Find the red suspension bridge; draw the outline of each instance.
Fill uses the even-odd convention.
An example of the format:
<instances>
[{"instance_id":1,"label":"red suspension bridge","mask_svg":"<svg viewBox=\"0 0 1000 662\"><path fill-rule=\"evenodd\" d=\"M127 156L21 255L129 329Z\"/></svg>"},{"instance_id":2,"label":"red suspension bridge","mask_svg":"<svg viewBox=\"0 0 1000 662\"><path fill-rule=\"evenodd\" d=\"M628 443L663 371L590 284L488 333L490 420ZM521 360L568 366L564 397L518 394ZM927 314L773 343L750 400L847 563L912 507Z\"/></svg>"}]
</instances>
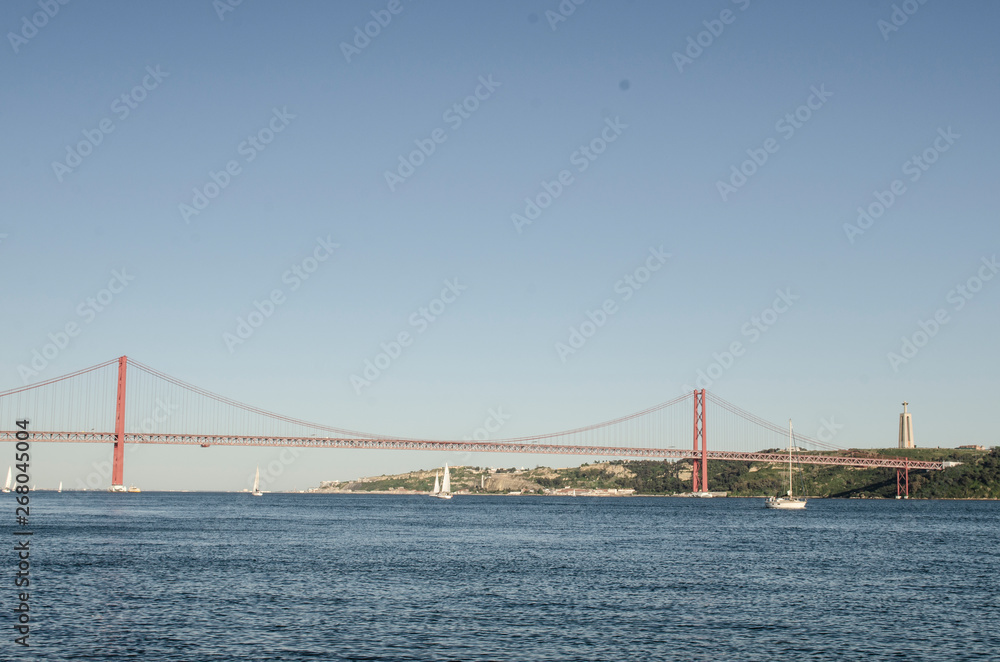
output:
<instances>
[{"instance_id":1,"label":"red suspension bridge","mask_svg":"<svg viewBox=\"0 0 1000 662\"><path fill-rule=\"evenodd\" d=\"M702 389L632 414L584 427L540 435L478 441L422 439L357 432L280 415L215 394L123 356L66 375L0 393L0 428L17 420L31 420L30 440L42 442L113 443L112 491L124 491L124 451L126 443L421 450L582 455L692 461L692 492L708 491L708 460L787 463L791 453L793 463L897 469L897 493L907 493L909 469L942 470L943 463L915 461L902 457L875 456L858 451L843 455L845 449L795 432L792 452L745 449L782 449L789 445L787 428L768 422ZM14 441L18 430L0 430L0 441ZM713 436L713 445L724 450L708 450L709 428ZM713 404L710 429L707 403Z\"/></svg>"}]
</instances>

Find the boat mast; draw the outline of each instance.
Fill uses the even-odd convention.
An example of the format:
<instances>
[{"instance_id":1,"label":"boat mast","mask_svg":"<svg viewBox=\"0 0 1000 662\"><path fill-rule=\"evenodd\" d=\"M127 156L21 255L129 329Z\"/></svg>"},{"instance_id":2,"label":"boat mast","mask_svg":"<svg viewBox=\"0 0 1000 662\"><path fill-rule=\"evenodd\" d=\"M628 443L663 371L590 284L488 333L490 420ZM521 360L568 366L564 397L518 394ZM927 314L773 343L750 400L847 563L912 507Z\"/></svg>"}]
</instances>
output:
<instances>
[{"instance_id":1,"label":"boat mast","mask_svg":"<svg viewBox=\"0 0 1000 662\"><path fill-rule=\"evenodd\" d=\"M792 426L792 422L789 418L789 485L788 496L791 497L792 495L792 441L793 437Z\"/></svg>"}]
</instances>

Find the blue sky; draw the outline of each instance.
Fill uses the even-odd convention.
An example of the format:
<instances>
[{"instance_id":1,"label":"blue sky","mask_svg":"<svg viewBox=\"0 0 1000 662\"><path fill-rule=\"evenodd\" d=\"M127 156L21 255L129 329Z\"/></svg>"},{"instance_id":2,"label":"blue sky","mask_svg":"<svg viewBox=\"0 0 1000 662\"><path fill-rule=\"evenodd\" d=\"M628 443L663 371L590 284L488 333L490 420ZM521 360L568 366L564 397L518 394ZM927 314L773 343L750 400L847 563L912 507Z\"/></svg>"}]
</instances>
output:
<instances>
[{"instance_id":1,"label":"blue sky","mask_svg":"<svg viewBox=\"0 0 1000 662\"><path fill-rule=\"evenodd\" d=\"M0 262L5 310L0 390L24 384L21 367L70 321L82 330L34 379L53 377L124 354L204 388L274 411L347 428L426 437L466 437L498 406L510 415L500 437L566 429L635 411L676 396L736 341L746 350L707 387L744 408L811 434L831 415L844 426L833 443L857 447L894 445L901 400L911 402L917 445L996 444L998 278L964 297L955 289L978 276L1000 247L996 195L998 49L993 29L1000 11L993 2L899 3L884 2L584 2L560 22L555 0L494 3L406 2L324 3L245 2L221 14L212 1L70 3L39 19L48 3L14 0L0 9L3 142ZM146 448L126 465L126 479L148 488L240 488L253 464L274 461L276 450ZM311 450L284 469L273 488L302 488L328 480L471 460L456 455ZM73 483L109 456L107 447L37 445L38 484ZM579 351L561 357L557 346L609 297L619 308ZM350 380L402 331L414 341L371 385L357 389ZM518 230L511 219L565 170L573 178L538 218ZM224 339L276 288L285 296L273 314L239 345ZM447 280L467 288L421 333L410 317L440 295ZM615 284L644 265L652 249L671 255L627 301ZM82 315L78 307L124 269L132 279L100 313ZM890 359L940 309L949 320L905 363ZM314 255L318 238L339 245L305 280L282 276ZM779 290L798 298L754 339L751 320L772 306ZM385 177L421 144L435 147L405 180L390 187ZM197 215L183 212L213 181L232 162L237 171ZM392 19L348 59L344 49L374 16ZM860 234L843 228L880 199L889 207ZM564 464L572 460L535 457L475 459L476 464ZM581 170L580 148L602 138L615 138ZM81 141L97 142L70 172L60 166ZM452 107L480 91L459 124ZM733 167L753 173L737 188ZM246 141L263 130L260 149Z\"/></svg>"}]
</instances>

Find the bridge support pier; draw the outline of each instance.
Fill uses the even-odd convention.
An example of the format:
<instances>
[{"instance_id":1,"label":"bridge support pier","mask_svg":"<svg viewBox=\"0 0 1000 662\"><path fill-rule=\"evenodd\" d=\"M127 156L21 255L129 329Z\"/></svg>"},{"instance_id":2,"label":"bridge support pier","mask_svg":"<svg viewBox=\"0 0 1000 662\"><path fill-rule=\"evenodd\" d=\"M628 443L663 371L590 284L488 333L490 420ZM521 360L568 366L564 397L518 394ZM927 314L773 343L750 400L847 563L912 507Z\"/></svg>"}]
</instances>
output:
<instances>
[{"instance_id":1,"label":"bridge support pier","mask_svg":"<svg viewBox=\"0 0 1000 662\"><path fill-rule=\"evenodd\" d=\"M693 449L695 456L692 462L692 492L708 491L707 472L707 437L705 403L705 389L693 391L694 402ZM700 458L698 444L701 439L701 447ZM699 473L701 473L699 490Z\"/></svg>"},{"instance_id":2,"label":"bridge support pier","mask_svg":"<svg viewBox=\"0 0 1000 662\"><path fill-rule=\"evenodd\" d=\"M117 391L114 447L111 491L125 491L123 480L124 448L125 443L124 438L126 379L127 357L122 355L119 359L119 367Z\"/></svg>"},{"instance_id":3,"label":"bridge support pier","mask_svg":"<svg viewBox=\"0 0 1000 662\"><path fill-rule=\"evenodd\" d=\"M896 472L897 492L897 498L908 498L908 457L904 463L904 468L902 469L897 468Z\"/></svg>"}]
</instances>

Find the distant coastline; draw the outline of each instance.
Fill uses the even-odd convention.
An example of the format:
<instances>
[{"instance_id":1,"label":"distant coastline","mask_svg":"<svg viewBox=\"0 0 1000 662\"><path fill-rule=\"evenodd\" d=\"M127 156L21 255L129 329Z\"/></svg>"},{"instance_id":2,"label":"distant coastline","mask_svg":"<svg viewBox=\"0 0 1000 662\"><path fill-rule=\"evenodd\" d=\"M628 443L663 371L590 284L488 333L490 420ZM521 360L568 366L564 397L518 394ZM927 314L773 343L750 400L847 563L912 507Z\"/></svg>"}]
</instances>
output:
<instances>
[{"instance_id":1,"label":"distant coastline","mask_svg":"<svg viewBox=\"0 0 1000 662\"><path fill-rule=\"evenodd\" d=\"M590 463L564 468L536 467L506 468L467 466L451 467L453 493L465 495L564 496L615 498L630 496L691 497L691 460L661 461L637 460ZM913 449L864 449L874 456L906 456L914 460L957 463L941 471L909 471L909 499L1000 500L1000 449ZM896 499L896 475L894 469L801 464L794 467L795 492L815 498ZM709 485L715 497L762 497L780 493L787 489L786 465L760 462L709 461ZM410 495L430 493L437 468L397 474L366 477L351 481L324 481L307 492L313 494L365 494Z\"/></svg>"}]
</instances>

